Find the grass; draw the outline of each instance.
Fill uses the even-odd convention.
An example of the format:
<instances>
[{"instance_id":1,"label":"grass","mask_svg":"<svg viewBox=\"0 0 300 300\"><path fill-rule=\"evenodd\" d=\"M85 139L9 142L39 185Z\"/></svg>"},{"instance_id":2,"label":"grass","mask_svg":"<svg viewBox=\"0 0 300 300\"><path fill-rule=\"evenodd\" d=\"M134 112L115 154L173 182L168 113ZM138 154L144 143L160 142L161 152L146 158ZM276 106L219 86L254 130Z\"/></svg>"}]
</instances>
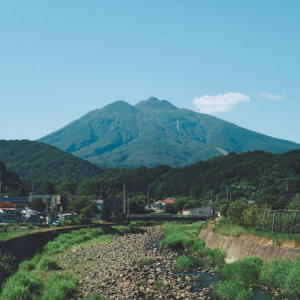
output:
<instances>
[{"instance_id":1,"label":"grass","mask_svg":"<svg viewBox=\"0 0 300 300\"><path fill-rule=\"evenodd\" d=\"M218 249L213 249L205 248L205 242L198 237L200 231L203 225L203 222L197 222L190 225L179 225L171 227L166 228L163 233L163 239L161 242L161 248L169 248L175 250L180 250L187 249L193 252L199 252L208 257L215 262L223 263L225 258L225 254L222 250Z\"/></svg>"},{"instance_id":2,"label":"grass","mask_svg":"<svg viewBox=\"0 0 300 300\"><path fill-rule=\"evenodd\" d=\"M36 300L40 299L47 300L62 300L74 298L78 290L77 277L71 274L63 272L58 262L54 257L55 254L67 251L74 246L88 243L108 241L114 234L124 234L132 232L139 232L142 230L134 226L104 226L99 228L75 230L70 233L60 235L53 241L48 243L43 249L42 253L35 256L30 260L21 263L17 272L6 280L0 295L0 300ZM90 298L92 300L103 299L101 296L96 294Z\"/></svg>"},{"instance_id":3,"label":"grass","mask_svg":"<svg viewBox=\"0 0 300 300\"><path fill-rule=\"evenodd\" d=\"M276 232L268 231L267 230L263 231L262 228L252 228L248 229L240 226L229 224L227 224L223 222L219 222L214 224L213 229L212 227L213 232L216 232L226 236L240 237L244 234L249 234L263 238L267 239L272 240L273 245L279 246L283 244L284 241L291 241L295 243L295 245L296 245L300 246L300 234L296 234L280 233Z\"/></svg>"},{"instance_id":4,"label":"grass","mask_svg":"<svg viewBox=\"0 0 300 300\"><path fill-rule=\"evenodd\" d=\"M253 294L249 289L249 287L245 284L241 282L235 281L223 281L214 285L214 289L213 296L214 294L214 299L231 300L235 299L236 300L248 300L253 299Z\"/></svg>"},{"instance_id":5,"label":"grass","mask_svg":"<svg viewBox=\"0 0 300 300\"><path fill-rule=\"evenodd\" d=\"M142 266L147 265L152 265L154 262L154 260L150 258L141 258L137 261L138 265Z\"/></svg>"},{"instance_id":6,"label":"grass","mask_svg":"<svg viewBox=\"0 0 300 300\"><path fill-rule=\"evenodd\" d=\"M165 288L165 287L162 280L158 279L154 282L154 287L157 291L162 292L164 292Z\"/></svg>"},{"instance_id":7,"label":"grass","mask_svg":"<svg viewBox=\"0 0 300 300\"><path fill-rule=\"evenodd\" d=\"M175 268L179 270L186 270L200 266L203 266L203 261L195 258L193 257L183 255L176 258L176 263L175 261L174 268Z\"/></svg>"}]
</instances>

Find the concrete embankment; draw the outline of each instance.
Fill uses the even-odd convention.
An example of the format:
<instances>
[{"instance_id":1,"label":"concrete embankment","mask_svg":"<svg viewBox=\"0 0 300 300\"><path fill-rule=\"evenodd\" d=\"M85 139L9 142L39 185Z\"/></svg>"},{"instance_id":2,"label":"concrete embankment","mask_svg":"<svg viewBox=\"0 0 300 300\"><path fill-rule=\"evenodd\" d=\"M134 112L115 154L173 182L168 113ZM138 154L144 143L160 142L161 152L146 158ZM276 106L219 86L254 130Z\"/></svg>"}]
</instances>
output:
<instances>
[{"instance_id":1,"label":"concrete embankment","mask_svg":"<svg viewBox=\"0 0 300 300\"><path fill-rule=\"evenodd\" d=\"M215 233L206 229L202 229L198 236L206 242L206 247L213 249L218 248L222 250L227 254L226 258L226 262L230 263L238 260L247 256L256 255L260 257L264 260L269 260L277 258L284 259L300 259L300 250L298 249L289 248L271 245L246 239L220 235L219 233Z\"/></svg>"},{"instance_id":2,"label":"concrete embankment","mask_svg":"<svg viewBox=\"0 0 300 300\"><path fill-rule=\"evenodd\" d=\"M61 228L51 229L26 235L16 237L0 242L0 251L4 254L10 254L15 257L15 260L17 264L21 262L26 259L28 259L32 257L39 251L50 241L54 240L58 235L58 234L71 232L72 230L76 230L85 228L90 227L96 227L93 225L81 225L79 226L65 227Z\"/></svg>"}]
</instances>

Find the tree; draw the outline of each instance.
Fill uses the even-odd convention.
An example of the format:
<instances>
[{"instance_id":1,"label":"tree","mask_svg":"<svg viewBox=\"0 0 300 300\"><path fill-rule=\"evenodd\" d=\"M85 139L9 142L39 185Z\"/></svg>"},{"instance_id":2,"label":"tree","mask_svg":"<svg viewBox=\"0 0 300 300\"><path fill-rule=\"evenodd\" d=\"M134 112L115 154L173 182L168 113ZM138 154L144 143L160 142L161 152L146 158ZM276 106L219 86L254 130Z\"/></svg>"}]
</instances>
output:
<instances>
[{"instance_id":1,"label":"tree","mask_svg":"<svg viewBox=\"0 0 300 300\"><path fill-rule=\"evenodd\" d=\"M244 226L243 213L248 207L248 203L246 199L247 198L239 198L231 204L227 211L227 214L229 222L235 225L237 225Z\"/></svg>"},{"instance_id":2,"label":"tree","mask_svg":"<svg viewBox=\"0 0 300 300\"><path fill-rule=\"evenodd\" d=\"M46 205L43 201L42 199L38 198L33 198L35 199L31 199L28 205L28 207L32 209L32 210L45 211L46 207Z\"/></svg>"},{"instance_id":3,"label":"tree","mask_svg":"<svg viewBox=\"0 0 300 300\"><path fill-rule=\"evenodd\" d=\"M55 194L56 192L55 185L50 181L45 181L42 186L42 187L35 192L38 194Z\"/></svg>"},{"instance_id":4,"label":"tree","mask_svg":"<svg viewBox=\"0 0 300 300\"><path fill-rule=\"evenodd\" d=\"M59 186L58 184L57 190L60 195L73 195L75 194L75 190L74 187L71 182L67 181L64 182L62 182Z\"/></svg>"},{"instance_id":5,"label":"tree","mask_svg":"<svg viewBox=\"0 0 300 300\"><path fill-rule=\"evenodd\" d=\"M292 200L288 207L289 210L300 210L300 195L298 192L295 197Z\"/></svg>"}]
</instances>

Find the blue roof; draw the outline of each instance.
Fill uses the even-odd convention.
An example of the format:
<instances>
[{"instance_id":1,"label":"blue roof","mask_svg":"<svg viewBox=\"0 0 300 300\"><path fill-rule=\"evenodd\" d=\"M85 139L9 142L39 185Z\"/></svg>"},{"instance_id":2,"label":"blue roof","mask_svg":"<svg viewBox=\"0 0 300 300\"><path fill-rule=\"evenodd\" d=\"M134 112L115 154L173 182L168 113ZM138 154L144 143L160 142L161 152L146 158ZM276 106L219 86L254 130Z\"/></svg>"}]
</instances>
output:
<instances>
[{"instance_id":1,"label":"blue roof","mask_svg":"<svg viewBox=\"0 0 300 300\"><path fill-rule=\"evenodd\" d=\"M17 203L29 203L29 197L0 197L0 202L4 202Z\"/></svg>"}]
</instances>

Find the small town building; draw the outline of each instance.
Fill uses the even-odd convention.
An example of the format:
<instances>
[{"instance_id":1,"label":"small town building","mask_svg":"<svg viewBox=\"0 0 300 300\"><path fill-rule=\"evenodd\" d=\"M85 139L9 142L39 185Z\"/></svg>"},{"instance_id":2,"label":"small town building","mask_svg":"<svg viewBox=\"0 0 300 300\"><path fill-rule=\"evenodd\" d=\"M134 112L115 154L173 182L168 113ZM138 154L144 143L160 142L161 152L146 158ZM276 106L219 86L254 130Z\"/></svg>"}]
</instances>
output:
<instances>
[{"instance_id":1,"label":"small town building","mask_svg":"<svg viewBox=\"0 0 300 300\"><path fill-rule=\"evenodd\" d=\"M0 223L12 223L16 222L17 211L13 203L4 202L0 202Z\"/></svg>"},{"instance_id":2,"label":"small town building","mask_svg":"<svg viewBox=\"0 0 300 300\"><path fill-rule=\"evenodd\" d=\"M182 211L182 215L192 215L203 216L207 217L211 215L212 213L211 205L207 207L203 207L195 208L185 209Z\"/></svg>"},{"instance_id":3,"label":"small town building","mask_svg":"<svg viewBox=\"0 0 300 300\"><path fill-rule=\"evenodd\" d=\"M122 212L120 206L121 206L121 202L120 198L102 198L100 199L95 201L97 207L99 212L96 215L97 220L112 221L121 220L122 218Z\"/></svg>"},{"instance_id":4,"label":"small town building","mask_svg":"<svg viewBox=\"0 0 300 300\"><path fill-rule=\"evenodd\" d=\"M60 213L64 213L67 211L68 205L71 200L71 196L67 195L46 194L45 194L31 194L29 197L29 201L33 199L42 199L42 200L46 205L46 212L49 213L54 213L58 212Z\"/></svg>"},{"instance_id":5,"label":"small town building","mask_svg":"<svg viewBox=\"0 0 300 300\"><path fill-rule=\"evenodd\" d=\"M0 197L0 202L2 202L13 203L17 211L21 211L28 207L29 199L29 197Z\"/></svg>"}]
</instances>

